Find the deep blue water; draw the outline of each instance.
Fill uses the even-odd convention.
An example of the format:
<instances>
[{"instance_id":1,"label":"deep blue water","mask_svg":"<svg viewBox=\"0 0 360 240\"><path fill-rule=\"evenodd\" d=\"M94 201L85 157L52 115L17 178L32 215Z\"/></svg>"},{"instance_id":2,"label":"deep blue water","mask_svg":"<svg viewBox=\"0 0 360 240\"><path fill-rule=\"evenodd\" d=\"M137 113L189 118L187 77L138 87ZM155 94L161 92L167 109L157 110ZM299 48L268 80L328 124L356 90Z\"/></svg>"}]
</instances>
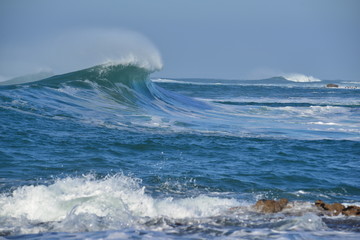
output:
<instances>
[{"instance_id":1,"label":"deep blue water","mask_svg":"<svg viewBox=\"0 0 360 240\"><path fill-rule=\"evenodd\" d=\"M232 239L259 239L277 238L300 239L356 239L360 237L360 220L355 217L326 217L315 214L312 205L316 199L360 206L360 82L334 81L340 88L325 88L330 81L312 82L293 82L280 77L256 81L205 79L150 79L149 72L136 66L98 67L53 77L36 82L0 86L0 236L11 239L47 238L62 239L98 238L205 239L211 238ZM296 202L295 207L286 213L259 214L250 207L261 198L278 199L284 197ZM237 211L228 210L238 206L244 207Z\"/></svg>"}]
</instances>

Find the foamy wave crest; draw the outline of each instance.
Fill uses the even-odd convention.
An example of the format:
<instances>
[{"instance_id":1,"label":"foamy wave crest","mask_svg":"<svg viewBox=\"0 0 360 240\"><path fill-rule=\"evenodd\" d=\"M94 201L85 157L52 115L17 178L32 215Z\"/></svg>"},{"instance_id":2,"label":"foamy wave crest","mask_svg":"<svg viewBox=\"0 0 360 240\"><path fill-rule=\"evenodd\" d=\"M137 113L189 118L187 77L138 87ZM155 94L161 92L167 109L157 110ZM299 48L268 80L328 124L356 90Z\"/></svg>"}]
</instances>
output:
<instances>
[{"instance_id":1,"label":"foamy wave crest","mask_svg":"<svg viewBox=\"0 0 360 240\"><path fill-rule=\"evenodd\" d=\"M9 79L30 74L37 73L42 69L58 74L76 71L99 65L132 65L140 67L150 71L160 70L163 66L160 54L156 48L150 41L140 34L134 32L116 29L91 29L89 30L82 30L65 32L59 35L43 37L40 39L32 39L22 44L1 46L0 50L2 53L0 57L0 75Z\"/></svg>"},{"instance_id":2,"label":"foamy wave crest","mask_svg":"<svg viewBox=\"0 0 360 240\"><path fill-rule=\"evenodd\" d=\"M141 187L141 180L119 174L99 179L92 175L87 175L82 177L58 179L53 184L47 185L25 186L18 188L9 195L4 194L0 195L0 232L10 232L14 234L34 233L52 230L72 232L105 230L131 226L135 227L147 221L151 218L165 217L173 219L181 219L215 216L229 207L240 204L234 200L201 195L193 198L174 199L172 198L156 199L145 193L145 187Z\"/></svg>"},{"instance_id":3,"label":"foamy wave crest","mask_svg":"<svg viewBox=\"0 0 360 240\"><path fill-rule=\"evenodd\" d=\"M304 74L300 74L294 73L296 74L284 74L283 76L286 80L294 82L320 82L321 80L316 78L312 76L302 75Z\"/></svg>"}]
</instances>

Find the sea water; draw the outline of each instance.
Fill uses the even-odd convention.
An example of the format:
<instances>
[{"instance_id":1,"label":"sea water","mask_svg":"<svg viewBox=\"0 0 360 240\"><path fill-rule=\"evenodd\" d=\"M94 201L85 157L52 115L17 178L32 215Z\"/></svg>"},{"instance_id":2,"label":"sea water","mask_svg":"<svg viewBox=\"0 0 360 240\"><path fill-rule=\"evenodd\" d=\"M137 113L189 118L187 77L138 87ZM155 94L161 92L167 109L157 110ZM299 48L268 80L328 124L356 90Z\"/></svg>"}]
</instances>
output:
<instances>
[{"instance_id":1,"label":"sea water","mask_svg":"<svg viewBox=\"0 0 360 240\"><path fill-rule=\"evenodd\" d=\"M338 202L348 205L360 205L360 81L327 81L303 76L277 77L261 80L183 79L152 78L150 69L134 64L111 64L98 66L23 84L7 82L0 86L0 237L8 239L265 239L360 239L360 221L358 217L326 216L314 212L313 203L319 199L329 203ZM258 199L275 199L286 198L294 202L293 208L280 213L264 214L256 212L252 207ZM328 83L338 84L339 88L325 88Z\"/></svg>"}]
</instances>

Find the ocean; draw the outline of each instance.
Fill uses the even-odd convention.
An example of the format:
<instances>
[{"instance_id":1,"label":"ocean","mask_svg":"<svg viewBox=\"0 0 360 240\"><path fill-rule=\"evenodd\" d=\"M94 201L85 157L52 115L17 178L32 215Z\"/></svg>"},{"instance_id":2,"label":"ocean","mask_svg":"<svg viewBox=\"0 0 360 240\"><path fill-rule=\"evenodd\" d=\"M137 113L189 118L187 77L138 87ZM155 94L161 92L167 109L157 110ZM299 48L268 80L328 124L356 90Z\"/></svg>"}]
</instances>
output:
<instances>
[{"instance_id":1,"label":"ocean","mask_svg":"<svg viewBox=\"0 0 360 240\"><path fill-rule=\"evenodd\" d=\"M314 209L314 202L319 199L329 203L337 202L347 205L360 205L360 81L332 80L321 80L300 75L282 76L258 80L152 78L153 70L136 64L105 64L60 75L46 77L37 81L17 79L0 85L0 239L360 239L360 217L328 216ZM286 198L293 203L293 207L277 213L258 213L253 207L257 200ZM331 83L339 87L325 87Z\"/></svg>"}]
</instances>

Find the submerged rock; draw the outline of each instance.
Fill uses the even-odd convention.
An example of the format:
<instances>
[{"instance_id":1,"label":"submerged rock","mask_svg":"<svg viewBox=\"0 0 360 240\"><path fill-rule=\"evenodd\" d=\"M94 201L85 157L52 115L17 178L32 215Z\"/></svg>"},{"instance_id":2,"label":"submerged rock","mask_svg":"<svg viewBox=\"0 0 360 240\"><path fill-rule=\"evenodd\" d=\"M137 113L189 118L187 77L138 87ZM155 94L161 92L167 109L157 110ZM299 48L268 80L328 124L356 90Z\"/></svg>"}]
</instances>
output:
<instances>
[{"instance_id":1,"label":"submerged rock","mask_svg":"<svg viewBox=\"0 0 360 240\"><path fill-rule=\"evenodd\" d=\"M264 213L276 213L281 211L286 207L288 203L288 199L287 199L284 198L277 201L275 200L266 200L264 199L257 201L254 207L257 211Z\"/></svg>"}]
</instances>

